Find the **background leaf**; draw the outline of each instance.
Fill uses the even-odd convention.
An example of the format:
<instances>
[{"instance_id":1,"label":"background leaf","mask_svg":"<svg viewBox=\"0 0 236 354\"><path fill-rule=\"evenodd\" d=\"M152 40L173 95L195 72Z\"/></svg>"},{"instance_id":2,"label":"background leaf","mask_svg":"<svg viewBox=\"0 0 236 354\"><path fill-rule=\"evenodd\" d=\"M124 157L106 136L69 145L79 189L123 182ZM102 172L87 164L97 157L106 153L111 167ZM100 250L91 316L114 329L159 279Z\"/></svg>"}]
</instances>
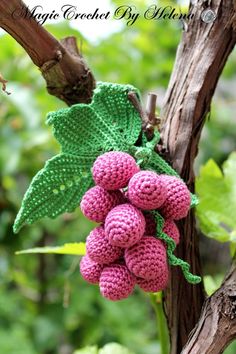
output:
<instances>
[{"instance_id":1,"label":"background leaf","mask_svg":"<svg viewBox=\"0 0 236 354\"><path fill-rule=\"evenodd\" d=\"M62 245L64 246L48 247L38 247L25 250L17 251L16 253L17 255L24 254L40 253L49 254L59 254L76 255L81 256L85 255L86 251L86 247L84 242L79 242L81 243L69 243Z\"/></svg>"},{"instance_id":2,"label":"background leaf","mask_svg":"<svg viewBox=\"0 0 236 354\"><path fill-rule=\"evenodd\" d=\"M223 172L213 160L209 160L200 170L200 174L196 181L196 191L199 196L200 202L197 208L197 214L202 232L207 236L222 242L235 242L236 226L236 181L235 177L236 173L236 154L234 151L223 165Z\"/></svg>"}]
</instances>

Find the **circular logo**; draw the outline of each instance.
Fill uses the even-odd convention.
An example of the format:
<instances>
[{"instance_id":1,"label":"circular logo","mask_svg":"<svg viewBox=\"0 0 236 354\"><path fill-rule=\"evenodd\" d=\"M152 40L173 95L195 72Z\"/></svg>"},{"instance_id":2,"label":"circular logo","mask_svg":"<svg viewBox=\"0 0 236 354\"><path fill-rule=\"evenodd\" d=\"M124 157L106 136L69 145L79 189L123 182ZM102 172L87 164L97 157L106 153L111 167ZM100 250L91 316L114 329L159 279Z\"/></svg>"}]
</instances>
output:
<instances>
[{"instance_id":1,"label":"circular logo","mask_svg":"<svg viewBox=\"0 0 236 354\"><path fill-rule=\"evenodd\" d=\"M201 14L201 17L202 21L206 23L210 23L214 22L215 18L216 20L216 15L214 11L210 9L208 9L204 10Z\"/></svg>"}]
</instances>

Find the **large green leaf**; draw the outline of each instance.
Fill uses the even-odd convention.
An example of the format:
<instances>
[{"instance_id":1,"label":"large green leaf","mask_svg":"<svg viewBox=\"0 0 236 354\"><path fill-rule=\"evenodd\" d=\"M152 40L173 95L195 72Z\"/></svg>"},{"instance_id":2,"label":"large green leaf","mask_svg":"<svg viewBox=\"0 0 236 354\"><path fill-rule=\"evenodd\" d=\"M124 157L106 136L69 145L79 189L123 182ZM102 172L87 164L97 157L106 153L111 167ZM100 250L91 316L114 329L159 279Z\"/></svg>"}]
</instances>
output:
<instances>
[{"instance_id":1,"label":"large green leaf","mask_svg":"<svg viewBox=\"0 0 236 354\"><path fill-rule=\"evenodd\" d=\"M39 219L46 216L49 217L54 218L65 212L73 212L78 205L83 195L93 184L90 169L94 161L94 157L89 155L83 156L80 157L68 154L60 154L47 161L43 169L39 171L32 181L31 184L24 197L21 208L14 223L14 232L18 232L21 227L26 223L30 224Z\"/></svg>"},{"instance_id":2,"label":"large green leaf","mask_svg":"<svg viewBox=\"0 0 236 354\"><path fill-rule=\"evenodd\" d=\"M17 255L24 254L40 253L49 254L59 254L76 255L81 256L85 255L86 251L86 247L84 242L79 242L81 243L67 243L62 246L50 247L38 247L30 249L18 251L16 253Z\"/></svg>"},{"instance_id":3,"label":"large green leaf","mask_svg":"<svg viewBox=\"0 0 236 354\"><path fill-rule=\"evenodd\" d=\"M98 83L98 84L94 92L94 97L91 105L95 110L97 114L111 126L117 131L117 134L122 136L124 141L129 144L134 144L137 140L139 136L141 129L141 121L140 116L138 112L128 98L128 93L132 92L140 99L138 90L134 87L130 85L120 85L109 83Z\"/></svg>"},{"instance_id":4,"label":"large green leaf","mask_svg":"<svg viewBox=\"0 0 236 354\"><path fill-rule=\"evenodd\" d=\"M100 117L90 105L78 104L68 108L62 109L58 111L49 113L47 117L47 122L49 125L53 125L53 130L55 137L61 145L63 152L77 155L78 154L90 152L100 152L112 150L119 150L123 148L124 144L122 138L105 120Z\"/></svg>"},{"instance_id":5,"label":"large green leaf","mask_svg":"<svg viewBox=\"0 0 236 354\"><path fill-rule=\"evenodd\" d=\"M234 151L223 165L223 172L213 160L209 160L200 170L200 174L196 181L196 191L199 196L200 202L197 208L197 215L199 219L201 229L206 236L210 237L222 242L236 242L236 178L235 180L236 172L236 154Z\"/></svg>"}]
</instances>

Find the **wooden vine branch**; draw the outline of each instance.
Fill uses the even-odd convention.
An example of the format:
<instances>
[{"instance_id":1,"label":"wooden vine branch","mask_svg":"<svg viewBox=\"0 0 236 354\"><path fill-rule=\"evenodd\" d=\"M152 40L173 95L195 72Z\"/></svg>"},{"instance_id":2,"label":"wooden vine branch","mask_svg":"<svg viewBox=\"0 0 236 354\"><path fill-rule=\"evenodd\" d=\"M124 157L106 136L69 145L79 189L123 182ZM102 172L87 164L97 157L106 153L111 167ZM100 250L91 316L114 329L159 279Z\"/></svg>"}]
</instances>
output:
<instances>
[{"instance_id":1,"label":"wooden vine branch","mask_svg":"<svg viewBox=\"0 0 236 354\"><path fill-rule=\"evenodd\" d=\"M207 299L203 307L199 321L192 332L186 345L183 349L181 353L184 354L218 354L222 353L232 340L236 338L236 260L234 260L231 269L220 288L211 296Z\"/></svg>"},{"instance_id":2,"label":"wooden vine branch","mask_svg":"<svg viewBox=\"0 0 236 354\"><path fill-rule=\"evenodd\" d=\"M206 116L210 109L211 100L218 80L226 61L236 42L236 5L234 0L215 0L209 1L200 0L192 2L190 8L195 14L194 20L189 21L187 30L184 34L178 48L174 69L169 84L162 113L163 122L161 131L163 144L167 151L166 157L171 161L173 166L187 183L193 191L194 177L193 164L196 156L201 132ZM187 341L188 335L198 321L204 300L204 290L202 284L192 286L185 281L178 267L172 267L170 284L165 294L164 300L171 340L171 354L179 354ZM192 211L185 220L179 223L182 241L177 248L177 255L190 263L192 272L196 274L201 274L197 232L195 228L195 219ZM217 14L217 19L213 22L208 24L203 22L200 18L201 13L208 6ZM196 354L195 350L190 353ZM206 353L202 350L201 354Z\"/></svg>"},{"instance_id":3,"label":"wooden vine branch","mask_svg":"<svg viewBox=\"0 0 236 354\"><path fill-rule=\"evenodd\" d=\"M70 37L60 42L58 41L31 17L26 5L20 0L0 0L0 26L7 32L24 48L31 58L34 64L39 67L46 82L48 92L53 95L64 101L69 105L76 103L90 103L95 83L92 73L88 68L85 63L77 48L75 38Z\"/></svg>"}]
</instances>

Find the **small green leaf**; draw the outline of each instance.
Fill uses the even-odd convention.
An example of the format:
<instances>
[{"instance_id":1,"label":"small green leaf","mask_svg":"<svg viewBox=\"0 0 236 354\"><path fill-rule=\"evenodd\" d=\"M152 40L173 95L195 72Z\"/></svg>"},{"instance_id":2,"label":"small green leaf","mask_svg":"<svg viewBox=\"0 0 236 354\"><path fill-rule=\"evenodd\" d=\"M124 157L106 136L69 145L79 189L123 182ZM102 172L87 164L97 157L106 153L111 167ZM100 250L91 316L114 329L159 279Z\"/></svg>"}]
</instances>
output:
<instances>
[{"instance_id":1,"label":"small green leaf","mask_svg":"<svg viewBox=\"0 0 236 354\"><path fill-rule=\"evenodd\" d=\"M139 113L132 103L128 100L128 93L132 92L136 95L138 100L140 100L140 96L139 92L136 88L131 85L115 85L111 83L98 83L96 88L94 91L94 95L93 100L91 105L99 116L109 124L112 128L112 130L116 130L118 135L121 135L126 143L133 145L137 140L140 134L141 130L141 124L142 124Z\"/></svg>"},{"instance_id":2,"label":"small green leaf","mask_svg":"<svg viewBox=\"0 0 236 354\"><path fill-rule=\"evenodd\" d=\"M78 243L67 243L62 246L52 247L38 247L30 249L18 251L16 253L17 255L24 254L40 253L51 254L59 254L76 255L81 256L85 255L86 251L86 247L84 242L80 242Z\"/></svg>"},{"instance_id":3,"label":"small green leaf","mask_svg":"<svg viewBox=\"0 0 236 354\"><path fill-rule=\"evenodd\" d=\"M77 156L66 154L60 154L47 161L44 168L40 171L37 174L32 181L31 184L24 197L21 208L18 214L13 227L14 232L18 232L23 225L27 223L30 224L43 217L49 217L54 218L65 212L73 212L77 206L78 207L81 199L84 194L93 184L93 182L90 170L93 163L96 157L92 155L81 156Z\"/></svg>"},{"instance_id":4,"label":"small green leaf","mask_svg":"<svg viewBox=\"0 0 236 354\"><path fill-rule=\"evenodd\" d=\"M200 170L200 174L196 181L196 191L199 197L200 201L199 205L197 207L197 214L202 232L207 236L215 239L221 242L236 242L236 221L235 217L236 213L236 181L235 177L236 173L236 153L232 153L223 165L223 172L213 160L209 160Z\"/></svg>"}]
</instances>

